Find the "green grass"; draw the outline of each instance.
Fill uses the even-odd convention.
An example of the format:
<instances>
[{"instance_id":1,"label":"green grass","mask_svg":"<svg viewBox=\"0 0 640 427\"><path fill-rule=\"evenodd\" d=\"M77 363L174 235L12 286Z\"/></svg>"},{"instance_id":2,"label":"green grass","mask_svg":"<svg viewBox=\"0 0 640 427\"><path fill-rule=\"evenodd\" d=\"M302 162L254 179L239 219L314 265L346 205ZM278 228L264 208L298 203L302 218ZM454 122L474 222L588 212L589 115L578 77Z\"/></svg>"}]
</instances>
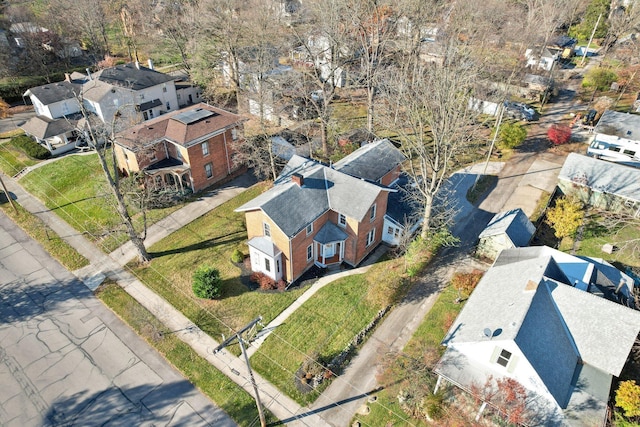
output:
<instances>
[{"instance_id":1,"label":"green grass","mask_svg":"<svg viewBox=\"0 0 640 427\"><path fill-rule=\"evenodd\" d=\"M50 209L54 211L64 220L77 230L83 232L105 252L111 252L127 240L125 231L116 209L116 205L98 161L98 157L96 153L87 155L69 155L35 169L23 177L20 182L29 192L37 197ZM177 205L168 208L149 210L147 214L148 224L153 224L182 206ZM142 215L133 210L134 224L138 230L142 229Z\"/></svg>"},{"instance_id":2,"label":"green grass","mask_svg":"<svg viewBox=\"0 0 640 427\"><path fill-rule=\"evenodd\" d=\"M411 339L404 348L402 354L394 365L393 375L388 375L390 382L380 384L384 389L376 394L377 398L376 402L368 404L372 411L366 416L357 415L354 419L362 421L362 425L371 426L395 426L427 426L425 422L408 416L399 405L397 397L399 391L417 377L414 370L416 364L424 366L427 354L439 356L444 352L441 342L449 327L464 305L454 303L458 295L456 290L449 286L444 289L423 321Z\"/></svg>"},{"instance_id":3,"label":"green grass","mask_svg":"<svg viewBox=\"0 0 640 427\"><path fill-rule=\"evenodd\" d=\"M0 170L9 176L13 176L25 168L39 163L39 160L32 159L28 156L20 149L13 144L10 139L4 141L0 141Z\"/></svg>"},{"instance_id":4,"label":"green grass","mask_svg":"<svg viewBox=\"0 0 640 427\"><path fill-rule=\"evenodd\" d=\"M121 318L161 354L194 385L198 388L240 425L245 426L256 425L258 414L255 402L252 397L204 359L186 344L173 335L159 333L166 331L164 325L116 284L108 282L97 291L97 296ZM266 417L268 422L274 422L278 420L266 410Z\"/></svg>"},{"instance_id":5,"label":"green grass","mask_svg":"<svg viewBox=\"0 0 640 427\"><path fill-rule=\"evenodd\" d=\"M308 355L317 352L321 360L327 363L343 350L354 337L359 332L371 321L382 307L369 305L365 298L368 286L365 275L355 275L340 279L321 289L269 336L251 360L254 369L275 385L283 392L303 405L307 404L315 400L323 388L304 395L295 388L294 376Z\"/></svg>"},{"instance_id":6,"label":"green grass","mask_svg":"<svg viewBox=\"0 0 640 427\"><path fill-rule=\"evenodd\" d=\"M271 320L294 301L304 290L297 290L283 293L252 291L240 279L241 270L230 260L234 249L238 248L246 253L246 232L243 213L235 213L234 209L255 197L265 189L265 185L258 185L244 192L170 235L148 249L153 258L148 266L131 265L134 273L149 287L163 297L206 332L219 341L222 333L227 336L231 328L238 329L261 314L265 324ZM202 300L194 296L191 287L192 273L203 264L219 269L223 285L222 297L216 300Z\"/></svg>"},{"instance_id":7,"label":"green grass","mask_svg":"<svg viewBox=\"0 0 640 427\"><path fill-rule=\"evenodd\" d=\"M635 240L640 240L640 222L636 221L634 225L630 225L623 228L612 228L603 226L599 216L597 214L588 216L585 220L585 228L576 254L587 256L602 258L610 262L616 262L633 267L640 267L640 260L630 246L625 246L625 243ZM620 249L611 254L607 254L602 251L602 246L608 242Z\"/></svg>"},{"instance_id":8,"label":"green grass","mask_svg":"<svg viewBox=\"0 0 640 427\"><path fill-rule=\"evenodd\" d=\"M38 218L27 211L18 204L14 203L17 211L13 209L9 203L3 203L0 208L8 216L30 236L37 241L55 258L67 269L71 271L81 268L89 264L88 260L62 239Z\"/></svg>"}]
</instances>

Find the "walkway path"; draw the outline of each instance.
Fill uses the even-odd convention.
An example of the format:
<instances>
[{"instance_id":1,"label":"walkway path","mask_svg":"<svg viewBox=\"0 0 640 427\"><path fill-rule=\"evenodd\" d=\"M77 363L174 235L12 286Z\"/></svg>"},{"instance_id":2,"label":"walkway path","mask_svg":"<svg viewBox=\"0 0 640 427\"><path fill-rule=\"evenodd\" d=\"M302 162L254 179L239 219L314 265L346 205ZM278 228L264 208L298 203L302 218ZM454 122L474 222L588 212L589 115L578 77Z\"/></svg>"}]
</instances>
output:
<instances>
[{"instance_id":1,"label":"walkway path","mask_svg":"<svg viewBox=\"0 0 640 427\"><path fill-rule=\"evenodd\" d=\"M8 177L2 177L9 191L14 194L17 200L23 207L43 220L48 226L89 260L91 265L74 273L90 287L95 285L94 276L103 274L115 281L142 305L151 312L171 330L176 331L175 335L193 348L200 356L204 358L253 396L253 391L244 362L224 350L213 355L212 350L220 344L203 332L165 300L150 290L116 261L100 251L80 233L74 229L18 185L16 181ZM296 402L284 395L274 386L260 376L254 374L263 405L281 420L289 420L288 425L295 426L323 426L327 425L321 418L313 414L303 414L303 410ZM187 221L191 205L174 213L174 222ZM169 233L169 225L158 225L158 233ZM234 180L223 188L237 187ZM231 197L228 192L216 192L211 197L221 194ZM126 259L126 250L123 249L121 259ZM192 210L194 217L198 211Z\"/></svg>"}]
</instances>

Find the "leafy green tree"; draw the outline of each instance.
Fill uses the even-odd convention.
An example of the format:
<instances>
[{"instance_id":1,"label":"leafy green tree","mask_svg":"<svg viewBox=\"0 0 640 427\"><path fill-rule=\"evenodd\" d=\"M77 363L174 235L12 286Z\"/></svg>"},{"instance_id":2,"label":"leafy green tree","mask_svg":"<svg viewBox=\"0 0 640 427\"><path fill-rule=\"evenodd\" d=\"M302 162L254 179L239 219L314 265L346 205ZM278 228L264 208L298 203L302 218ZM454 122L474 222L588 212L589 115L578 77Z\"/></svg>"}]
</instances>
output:
<instances>
[{"instance_id":1,"label":"leafy green tree","mask_svg":"<svg viewBox=\"0 0 640 427\"><path fill-rule=\"evenodd\" d=\"M591 88L602 91L608 90L613 82L617 81L618 77L616 73L609 69L605 68L598 67L596 68L592 68L587 71L582 82L582 86L586 88Z\"/></svg>"},{"instance_id":2,"label":"leafy green tree","mask_svg":"<svg viewBox=\"0 0 640 427\"><path fill-rule=\"evenodd\" d=\"M557 199L554 207L547 210L545 222L555 230L555 236L560 239L574 235L581 224L584 215L583 210L583 205L579 200L566 197L562 197Z\"/></svg>"},{"instance_id":3,"label":"leafy green tree","mask_svg":"<svg viewBox=\"0 0 640 427\"><path fill-rule=\"evenodd\" d=\"M501 127L499 133L499 142L498 147L505 149L512 149L517 147L523 143L527 136L527 131L520 123L516 123L506 122Z\"/></svg>"},{"instance_id":4,"label":"leafy green tree","mask_svg":"<svg viewBox=\"0 0 640 427\"><path fill-rule=\"evenodd\" d=\"M222 283L219 271L212 267L204 266L197 269L192 276L192 289L195 295L200 298L214 299L221 295L222 287Z\"/></svg>"},{"instance_id":5,"label":"leafy green tree","mask_svg":"<svg viewBox=\"0 0 640 427\"><path fill-rule=\"evenodd\" d=\"M615 398L616 406L623 409L625 417L640 417L640 385L637 385L635 380L629 380L627 381L622 381L617 389Z\"/></svg>"},{"instance_id":6,"label":"leafy green tree","mask_svg":"<svg viewBox=\"0 0 640 427\"><path fill-rule=\"evenodd\" d=\"M595 38L601 38L605 37L608 31L608 27L607 18L609 13L611 2L610 0L592 0L587 7L587 8L581 22L570 29L569 34L573 37L583 40L588 40L595 26L599 16L602 15L599 23L594 35Z\"/></svg>"}]
</instances>

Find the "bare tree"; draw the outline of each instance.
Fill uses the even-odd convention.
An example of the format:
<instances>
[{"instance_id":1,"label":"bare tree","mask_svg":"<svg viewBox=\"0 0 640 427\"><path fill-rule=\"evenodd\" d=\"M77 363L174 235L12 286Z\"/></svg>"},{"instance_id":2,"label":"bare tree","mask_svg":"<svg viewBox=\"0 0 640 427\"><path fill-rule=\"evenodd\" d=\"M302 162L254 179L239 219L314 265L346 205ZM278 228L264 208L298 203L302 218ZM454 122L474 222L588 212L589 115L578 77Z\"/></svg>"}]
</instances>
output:
<instances>
[{"instance_id":1,"label":"bare tree","mask_svg":"<svg viewBox=\"0 0 640 427\"><path fill-rule=\"evenodd\" d=\"M113 144L118 128L118 119L121 117L120 110L116 113L110 127L101 122L97 117L90 114L84 107L82 100L80 98L79 103L83 119L79 122L83 125L78 129L84 136L89 146L96 151L100 165L103 171L109 188L116 201L116 208L119 215L126 230L129 239L133 244L137 252L139 262L144 263L149 262L151 258L144 245L144 235L139 235L135 228L127 206L118 173L117 162L114 149L108 149Z\"/></svg>"},{"instance_id":2,"label":"bare tree","mask_svg":"<svg viewBox=\"0 0 640 427\"><path fill-rule=\"evenodd\" d=\"M404 67L398 68L388 73L384 96L385 96L387 126L397 132L402 142L402 149L409 160L406 170L415 182L414 190L422 206L422 222L421 237L428 238L434 226L434 202L445 181L450 175L455 156L473 139L476 126L474 120L475 113L469 109L469 100L478 74L478 70L465 49L456 38L449 38L445 46L443 64L424 64L418 61L407 61Z\"/></svg>"}]
</instances>

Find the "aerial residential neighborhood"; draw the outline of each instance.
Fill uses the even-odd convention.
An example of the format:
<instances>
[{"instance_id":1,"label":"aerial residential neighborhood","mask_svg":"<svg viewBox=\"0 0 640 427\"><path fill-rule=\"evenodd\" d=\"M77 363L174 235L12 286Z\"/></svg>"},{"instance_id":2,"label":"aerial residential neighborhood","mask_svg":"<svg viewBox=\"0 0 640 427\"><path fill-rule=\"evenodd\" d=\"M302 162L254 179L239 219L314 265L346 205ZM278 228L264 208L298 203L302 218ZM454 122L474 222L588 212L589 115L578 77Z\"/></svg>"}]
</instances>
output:
<instances>
[{"instance_id":1,"label":"aerial residential neighborhood","mask_svg":"<svg viewBox=\"0 0 640 427\"><path fill-rule=\"evenodd\" d=\"M405 2L358 0L143 2L0 1L0 379L0 426L83 425L296 426L511 426L624 427L640 425L640 152L640 4L633 0L541 0L533 2L412 0Z\"/></svg>"}]
</instances>

